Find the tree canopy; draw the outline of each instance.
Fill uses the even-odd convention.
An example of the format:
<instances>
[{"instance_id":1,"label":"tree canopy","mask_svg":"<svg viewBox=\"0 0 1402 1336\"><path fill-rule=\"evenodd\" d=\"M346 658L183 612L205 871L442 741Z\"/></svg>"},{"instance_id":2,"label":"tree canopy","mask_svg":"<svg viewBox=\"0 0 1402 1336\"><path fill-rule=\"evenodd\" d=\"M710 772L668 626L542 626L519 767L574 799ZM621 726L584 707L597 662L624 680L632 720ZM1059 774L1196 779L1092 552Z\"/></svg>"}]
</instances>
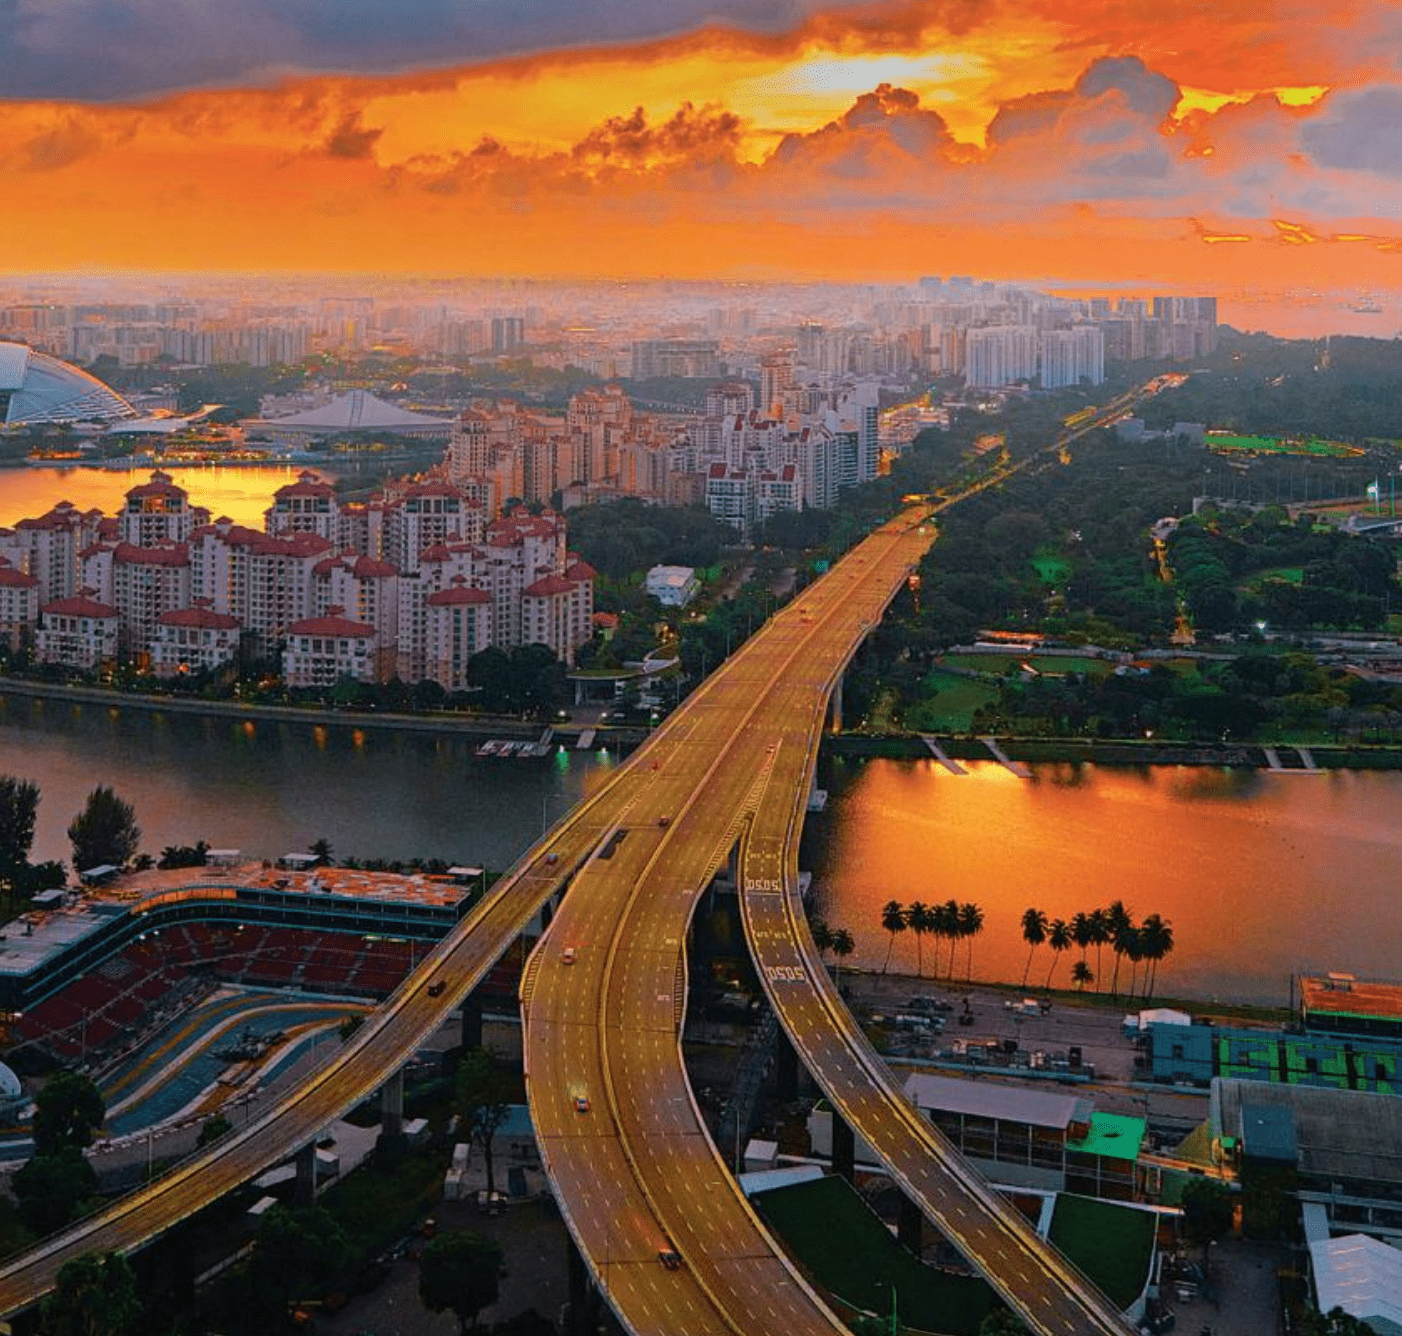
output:
<instances>
[{"instance_id":1,"label":"tree canopy","mask_svg":"<svg viewBox=\"0 0 1402 1336\"><path fill-rule=\"evenodd\" d=\"M84 1149L91 1145L104 1120L106 1111L105 1101L95 1083L85 1074L65 1070L52 1077L36 1095L33 1123L33 1139L37 1155L50 1154L68 1147Z\"/></svg>"},{"instance_id":2,"label":"tree canopy","mask_svg":"<svg viewBox=\"0 0 1402 1336\"><path fill-rule=\"evenodd\" d=\"M34 837L35 823L40 792L36 784L10 775L2 775L0 779L0 881L8 889L12 889L27 867Z\"/></svg>"},{"instance_id":3,"label":"tree canopy","mask_svg":"<svg viewBox=\"0 0 1402 1336\"><path fill-rule=\"evenodd\" d=\"M455 1106L463 1129L471 1141L483 1149L489 1192L495 1191L492 1150L493 1138L509 1112L511 1093L504 1075L497 1067L490 1053L480 1047L465 1051L458 1063L455 1081Z\"/></svg>"},{"instance_id":4,"label":"tree canopy","mask_svg":"<svg viewBox=\"0 0 1402 1336\"><path fill-rule=\"evenodd\" d=\"M497 1300L502 1260L502 1246L495 1240L470 1231L449 1231L438 1235L425 1249L420 1260L419 1292L424 1306L434 1313L451 1311L457 1316L463 1336L475 1325L478 1314Z\"/></svg>"},{"instance_id":5,"label":"tree canopy","mask_svg":"<svg viewBox=\"0 0 1402 1336\"><path fill-rule=\"evenodd\" d=\"M67 832L73 848L73 861L76 869L81 870L107 865L122 867L136 854L142 832L136 824L134 808L115 794L111 787L99 786L89 794L84 809L72 821Z\"/></svg>"},{"instance_id":6,"label":"tree canopy","mask_svg":"<svg viewBox=\"0 0 1402 1336\"><path fill-rule=\"evenodd\" d=\"M339 1223L325 1208L318 1206L289 1209L279 1205L267 1211L260 1225L247 1275L256 1305L270 1313L285 1314L288 1303L296 1298L320 1297L349 1259L349 1243Z\"/></svg>"},{"instance_id":7,"label":"tree canopy","mask_svg":"<svg viewBox=\"0 0 1402 1336\"><path fill-rule=\"evenodd\" d=\"M12 1189L17 1200L20 1219L31 1232L38 1236L46 1236L64 1227L78 1215L97 1190L96 1175L80 1149L70 1145L48 1154L36 1154L17 1171L12 1180Z\"/></svg>"},{"instance_id":8,"label":"tree canopy","mask_svg":"<svg viewBox=\"0 0 1402 1336\"><path fill-rule=\"evenodd\" d=\"M125 1257L113 1252L101 1257L92 1253L69 1261L59 1270L54 1291L41 1304L41 1327L46 1336L134 1336L144 1329L135 1276Z\"/></svg>"}]
</instances>

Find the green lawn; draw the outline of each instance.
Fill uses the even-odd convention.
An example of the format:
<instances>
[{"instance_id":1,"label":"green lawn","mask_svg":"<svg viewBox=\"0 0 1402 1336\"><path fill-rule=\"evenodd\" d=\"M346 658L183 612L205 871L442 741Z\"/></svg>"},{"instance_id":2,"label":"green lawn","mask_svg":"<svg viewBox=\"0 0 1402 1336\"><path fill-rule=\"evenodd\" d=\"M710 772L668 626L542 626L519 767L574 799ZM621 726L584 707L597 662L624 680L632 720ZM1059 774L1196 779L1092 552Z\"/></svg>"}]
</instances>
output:
<instances>
[{"instance_id":1,"label":"green lawn","mask_svg":"<svg viewBox=\"0 0 1402 1336\"><path fill-rule=\"evenodd\" d=\"M1266 582L1276 580L1296 585L1301 584L1303 579L1303 567L1287 567L1271 568L1254 572L1237 585L1237 589L1248 589L1257 587Z\"/></svg>"},{"instance_id":2,"label":"green lawn","mask_svg":"<svg viewBox=\"0 0 1402 1336\"><path fill-rule=\"evenodd\" d=\"M1146 1282L1153 1253L1156 1217L1151 1213L1111 1203L1062 1193L1058 1198L1051 1223L1050 1241L1101 1288L1114 1303L1124 1309L1138 1297Z\"/></svg>"},{"instance_id":3,"label":"green lawn","mask_svg":"<svg viewBox=\"0 0 1402 1336\"><path fill-rule=\"evenodd\" d=\"M998 690L994 685L953 674L934 670L926 677L924 686L929 694L906 711L907 727L916 732L963 733L971 730L974 711L997 700Z\"/></svg>"},{"instance_id":4,"label":"green lawn","mask_svg":"<svg viewBox=\"0 0 1402 1336\"><path fill-rule=\"evenodd\" d=\"M925 1266L897 1243L880 1220L842 1178L833 1176L768 1192L752 1199L763 1217L780 1237L801 1268L821 1287L848 1304L868 1312L888 1313L892 1284L896 1288L900 1323L907 1330L944 1333L948 1336L974 1336L992 1305L992 1293L982 1280L939 1272Z\"/></svg>"},{"instance_id":5,"label":"green lawn","mask_svg":"<svg viewBox=\"0 0 1402 1336\"><path fill-rule=\"evenodd\" d=\"M1032 564L1039 577L1044 583L1053 584L1064 580L1071 570L1071 562L1051 550L1044 549L1039 551L1032 557Z\"/></svg>"},{"instance_id":6,"label":"green lawn","mask_svg":"<svg viewBox=\"0 0 1402 1336\"><path fill-rule=\"evenodd\" d=\"M1209 432L1204 439L1206 447L1219 453L1245 452L1250 453L1271 453L1336 458L1354 457L1364 453L1359 447L1318 437L1299 438L1282 438Z\"/></svg>"}]
</instances>

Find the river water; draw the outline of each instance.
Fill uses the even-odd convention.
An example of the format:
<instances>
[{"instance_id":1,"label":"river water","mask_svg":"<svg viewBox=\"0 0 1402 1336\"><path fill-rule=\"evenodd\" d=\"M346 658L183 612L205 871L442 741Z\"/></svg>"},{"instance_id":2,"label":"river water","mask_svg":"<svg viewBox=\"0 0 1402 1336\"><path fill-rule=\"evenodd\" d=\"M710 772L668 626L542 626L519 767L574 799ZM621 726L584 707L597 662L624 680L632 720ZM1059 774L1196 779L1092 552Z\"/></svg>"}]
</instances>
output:
<instances>
[{"instance_id":1,"label":"river water","mask_svg":"<svg viewBox=\"0 0 1402 1336\"><path fill-rule=\"evenodd\" d=\"M822 764L829 810L808 820L803 863L814 871L821 913L857 939L851 963L881 969L889 938L879 925L885 901L973 901L983 908L986 926L973 945L972 977L1020 981L1026 961L1019 917L1030 904L1060 918L1122 898L1138 918L1155 911L1173 923L1177 947L1158 970L1161 994L1285 1003L1291 970L1338 970L1396 978L1401 937L1402 772L1337 772L1311 777L1184 767L1041 766L1025 781L993 764L970 764L967 776L952 776L932 762L832 758ZM436 857L504 869L617 762L611 753L560 752L540 762L479 760L467 739L328 726L212 719L0 696L0 772L28 777L42 788L35 857L67 858L66 827L94 784L110 784L136 808L146 850L201 840L270 858L327 837L339 856ZM915 972L918 950L908 931L896 943L891 966ZM924 939L925 974L947 969L948 947ZM1045 982L1054 955L1044 946L1036 954L1029 984ZM1057 960L1051 982L1069 986L1074 948ZM1114 957L1106 951L1100 969L1108 984ZM960 946L956 976L966 973L966 950Z\"/></svg>"},{"instance_id":2,"label":"river water","mask_svg":"<svg viewBox=\"0 0 1402 1336\"><path fill-rule=\"evenodd\" d=\"M561 752L540 761L478 759L475 742L464 737L267 721L230 720L0 696L0 771L30 779L41 788L34 857L68 859L67 826L93 786L107 783L135 807L145 851L203 839L213 847L240 848L253 857L276 857L327 837L338 857L436 857L499 869L507 866L588 791L590 780L616 762L612 752Z\"/></svg>"},{"instance_id":3,"label":"river water","mask_svg":"<svg viewBox=\"0 0 1402 1336\"><path fill-rule=\"evenodd\" d=\"M985 927L973 941L973 978L1021 981L1028 957L1019 921L1029 905L1064 919L1121 898L1137 919L1157 911L1174 927L1176 946L1158 970L1159 994L1286 1004L1290 972L1338 970L1386 978L1402 975L1402 897L1398 894L1402 868L1402 772L1336 772L1311 776L1168 766L1137 768L1058 765L1037 766L1027 781L992 763L968 765L969 775L953 776L934 762L835 758L823 766L830 807L806 834L805 863L814 870L820 911L832 926L848 927L858 946L850 963L881 969L891 939L879 926L886 901L975 902L984 910ZM1068 986L1079 949L1068 949L1053 967L1054 954L1044 945L1034 956L1029 982ZM915 972L918 947L908 930L896 939L891 965ZM925 937L924 971L947 970L949 950ZM1107 949L1098 970L1108 985L1115 959ZM955 976L967 972L966 946L958 946ZM1086 963L1096 970L1094 947Z\"/></svg>"},{"instance_id":4,"label":"river water","mask_svg":"<svg viewBox=\"0 0 1402 1336\"><path fill-rule=\"evenodd\" d=\"M38 517L62 500L68 500L80 509L98 508L108 515L117 514L127 490L148 480L151 469L49 468L0 469L0 525L12 526L19 519ZM263 528L263 512L269 507L274 490L294 480L300 470L283 465L260 467L219 467L198 465L187 467L163 467L190 495L192 505L208 506L212 517L227 516L237 523L259 529Z\"/></svg>"}]
</instances>

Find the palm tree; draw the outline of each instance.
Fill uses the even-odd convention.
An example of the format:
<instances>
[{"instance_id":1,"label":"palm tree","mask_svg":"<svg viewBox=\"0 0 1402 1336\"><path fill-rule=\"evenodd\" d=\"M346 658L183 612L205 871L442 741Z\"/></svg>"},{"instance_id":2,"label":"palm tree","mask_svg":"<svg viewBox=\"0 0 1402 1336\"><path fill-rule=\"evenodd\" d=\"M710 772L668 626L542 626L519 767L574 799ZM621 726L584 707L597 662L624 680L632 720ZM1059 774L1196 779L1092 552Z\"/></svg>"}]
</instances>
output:
<instances>
[{"instance_id":1,"label":"palm tree","mask_svg":"<svg viewBox=\"0 0 1402 1336\"><path fill-rule=\"evenodd\" d=\"M1131 926L1124 932L1124 953L1131 961L1131 978L1128 996L1134 997L1136 993L1136 985L1137 969L1139 962L1145 959L1143 930L1139 927Z\"/></svg>"},{"instance_id":2,"label":"palm tree","mask_svg":"<svg viewBox=\"0 0 1402 1336\"><path fill-rule=\"evenodd\" d=\"M1088 915L1088 923L1090 935L1090 944L1095 945L1097 949L1097 963L1095 972L1098 980L1102 972L1102 947L1112 940L1109 928L1107 910L1097 908Z\"/></svg>"},{"instance_id":3,"label":"palm tree","mask_svg":"<svg viewBox=\"0 0 1402 1336\"><path fill-rule=\"evenodd\" d=\"M940 910L943 930L951 942L951 953L948 977L952 981L954 970L954 959L958 941L962 935L960 909L957 901L952 898L943 903Z\"/></svg>"},{"instance_id":4,"label":"palm tree","mask_svg":"<svg viewBox=\"0 0 1402 1336\"><path fill-rule=\"evenodd\" d=\"M814 942L821 959L833 946L833 936L832 931L824 919L815 917L811 923L811 931Z\"/></svg>"},{"instance_id":5,"label":"palm tree","mask_svg":"<svg viewBox=\"0 0 1402 1336\"><path fill-rule=\"evenodd\" d=\"M1122 901L1117 899L1105 911L1106 926L1108 934L1107 940L1116 955L1116 962L1112 982L1112 994L1118 996L1118 976L1121 960L1126 951L1134 926L1130 913Z\"/></svg>"},{"instance_id":6,"label":"palm tree","mask_svg":"<svg viewBox=\"0 0 1402 1336\"><path fill-rule=\"evenodd\" d=\"M1174 948L1174 934L1171 924L1156 913L1146 916L1139 930L1141 945L1145 957L1150 963L1146 985L1145 1000L1149 1001L1155 989L1158 963Z\"/></svg>"},{"instance_id":7,"label":"palm tree","mask_svg":"<svg viewBox=\"0 0 1402 1336\"><path fill-rule=\"evenodd\" d=\"M972 978L972 955L973 939L982 931L984 924L984 913L980 906L972 902L965 902L958 909L958 923L959 935L968 940L968 948L966 964L966 982Z\"/></svg>"},{"instance_id":8,"label":"palm tree","mask_svg":"<svg viewBox=\"0 0 1402 1336\"><path fill-rule=\"evenodd\" d=\"M855 947L854 939L849 931L844 928L832 929L830 946L837 961L835 982L840 988L840 973L842 961L854 951Z\"/></svg>"},{"instance_id":9,"label":"palm tree","mask_svg":"<svg viewBox=\"0 0 1402 1336\"><path fill-rule=\"evenodd\" d=\"M890 935L886 957L883 963L882 974L886 973L897 935L909 926L905 907L894 899L887 902L883 907L881 917L881 925Z\"/></svg>"},{"instance_id":10,"label":"palm tree","mask_svg":"<svg viewBox=\"0 0 1402 1336\"><path fill-rule=\"evenodd\" d=\"M917 951L917 975L923 978L923 936L932 930L931 910L925 903L917 900L911 903L906 912L906 923L915 936Z\"/></svg>"},{"instance_id":11,"label":"palm tree","mask_svg":"<svg viewBox=\"0 0 1402 1336\"><path fill-rule=\"evenodd\" d=\"M1052 976L1059 958L1060 953L1068 949L1074 943L1068 924L1063 920L1058 918L1052 921L1048 933L1048 944L1054 953L1051 967L1047 977L1046 987L1050 989Z\"/></svg>"},{"instance_id":12,"label":"palm tree","mask_svg":"<svg viewBox=\"0 0 1402 1336\"><path fill-rule=\"evenodd\" d=\"M1044 911L1035 907L1028 907L1021 917L1022 936L1029 945L1029 953L1025 967L1022 985L1025 989L1035 949L1046 941L1048 918Z\"/></svg>"},{"instance_id":13,"label":"palm tree","mask_svg":"<svg viewBox=\"0 0 1402 1336\"><path fill-rule=\"evenodd\" d=\"M1094 981L1095 977L1093 972L1085 960L1075 962L1072 968L1072 979L1079 991L1083 992L1086 985Z\"/></svg>"},{"instance_id":14,"label":"palm tree","mask_svg":"<svg viewBox=\"0 0 1402 1336\"><path fill-rule=\"evenodd\" d=\"M1074 943L1081 950L1081 960L1085 962L1087 950L1092 941L1091 923L1089 915L1083 912L1078 912L1073 915L1069 925Z\"/></svg>"}]
</instances>

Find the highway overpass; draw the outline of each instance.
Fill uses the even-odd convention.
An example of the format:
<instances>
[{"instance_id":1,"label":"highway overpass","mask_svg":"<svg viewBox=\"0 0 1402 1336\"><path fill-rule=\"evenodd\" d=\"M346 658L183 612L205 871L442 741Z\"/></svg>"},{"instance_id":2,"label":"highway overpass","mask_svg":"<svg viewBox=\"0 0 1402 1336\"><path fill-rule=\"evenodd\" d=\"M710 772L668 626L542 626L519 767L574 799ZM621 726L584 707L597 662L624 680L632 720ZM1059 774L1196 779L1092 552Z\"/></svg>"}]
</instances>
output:
<instances>
[{"instance_id":1,"label":"highway overpass","mask_svg":"<svg viewBox=\"0 0 1402 1336\"><path fill-rule=\"evenodd\" d=\"M838 1331L836 1319L788 1267L741 1199L705 1132L686 1083L678 1045L686 988L683 941L697 897L745 834L746 881L776 883L755 892L790 900L794 793L804 793L820 734L822 706L841 670L935 536L928 509L908 511L873 534L769 623L700 687L633 756L526 855L324 1069L257 1119L134 1194L9 1261L0 1271L0 1313L26 1308L51 1287L62 1263L90 1251L133 1251L279 1160L311 1144L329 1123L382 1086L471 991L544 903L571 885L545 946L533 959L523 985L529 1090L545 1157L572 1232L610 1304L632 1332ZM1053 1252L1016 1225L972 1173L904 1112L904 1102L851 1041L852 1022L826 991L800 923L751 926L758 952L798 948L790 982L813 994L812 1017L833 1030L823 1045L809 1045L816 1076L834 1089L845 1070L838 1108L891 1161L894 1175L934 1221L949 1230L1037 1333L1127 1331ZM941 1162L924 1183L911 1167L921 1158ZM787 1004L779 1008L803 1047L803 1032ZM760 837L782 813L786 835ZM665 1266L661 1255L674 1249L682 1265Z\"/></svg>"}]
</instances>

